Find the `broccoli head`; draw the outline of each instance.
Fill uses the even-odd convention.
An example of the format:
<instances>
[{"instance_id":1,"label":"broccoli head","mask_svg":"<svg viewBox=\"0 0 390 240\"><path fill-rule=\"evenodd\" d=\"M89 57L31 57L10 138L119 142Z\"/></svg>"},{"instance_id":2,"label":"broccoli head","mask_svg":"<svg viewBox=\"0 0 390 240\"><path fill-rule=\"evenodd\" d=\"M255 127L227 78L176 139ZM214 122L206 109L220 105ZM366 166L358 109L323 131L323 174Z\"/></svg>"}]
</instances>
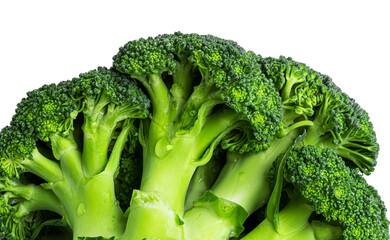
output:
<instances>
[{"instance_id":1,"label":"broccoli head","mask_svg":"<svg viewBox=\"0 0 390 240\"><path fill-rule=\"evenodd\" d=\"M112 69L98 68L71 80L44 86L30 92L18 105L11 123L0 132L0 188L2 205L1 226L8 239L27 239L36 227L28 227L38 223L34 219L40 212L49 211L56 213L59 219L63 219L72 230L75 237L114 236L121 234L124 228L122 212L115 196L114 181L118 174L118 168L122 154L127 142L134 142L133 135L128 133L135 127L135 120L148 117L149 100L135 82ZM25 181L28 174L36 176L34 181Z\"/></svg>"},{"instance_id":2,"label":"broccoli head","mask_svg":"<svg viewBox=\"0 0 390 240\"><path fill-rule=\"evenodd\" d=\"M276 214L269 214L263 222L243 239L257 239L261 236L271 239L388 239L389 233L389 223L386 217L386 209L376 190L368 184L356 168L352 169L346 165L342 158L332 149L328 149L316 146L306 146L302 147L296 147L287 152L279 163L282 167L275 164L270 175L275 178L279 175L282 180L276 180L276 185L282 184L285 191L289 194L290 200L284 208ZM269 202L270 208L275 208L275 202ZM276 187L274 191L280 191ZM276 201L276 207L280 204ZM278 170L283 172L278 174Z\"/></svg>"}]
</instances>

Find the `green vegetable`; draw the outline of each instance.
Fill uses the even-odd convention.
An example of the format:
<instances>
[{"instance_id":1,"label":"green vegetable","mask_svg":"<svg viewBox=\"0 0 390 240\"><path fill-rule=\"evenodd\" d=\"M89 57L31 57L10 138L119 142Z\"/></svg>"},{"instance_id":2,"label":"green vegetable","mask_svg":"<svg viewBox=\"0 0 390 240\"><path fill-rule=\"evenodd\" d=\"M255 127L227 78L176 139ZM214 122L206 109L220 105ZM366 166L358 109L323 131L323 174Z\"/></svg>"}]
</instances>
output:
<instances>
[{"instance_id":1,"label":"green vegetable","mask_svg":"<svg viewBox=\"0 0 390 240\"><path fill-rule=\"evenodd\" d=\"M374 170L379 149L374 130L367 113L352 99L338 88L329 77L289 58L264 58L239 46L236 42L209 35L187 34L178 32L128 42L119 49L110 68L100 67L71 80L43 86L30 92L18 105L11 122L0 133L0 239L20 240L29 239L47 239L57 233L57 238L90 239L139 240L144 239L180 240L241 238L246 239L308 239L388 239L388 224L385 207L376 191L364 181L362 174L369 174Z\"/></svg>"},{"instance_id":2,"label":"green vegetable","mask_svg":"<svg viewBox=\"0 0 390 240\"><path fill-rule=\"evenodd\" d=\"M358 170L349 168L334 150L311 146L305 146L300 148L295 148L287 153L287 159L282 170L282 175L285 181L284 188L288 192L290 200L278 215L278 227L268 218L259 224L256 228L243 238L243 240L254 239L331 239L388 239L388 234L386 214L384 205L375 189L367 183ZM273 167L271 172L279 171ZM317 219L312 220L314 212Z\"/></svg>"},{"instance_id":3,"label":"green vegetable","mask_svg":"<svg viewBox=\"0 0 390 240\"><path fill-rule=\"evenodd\" d=\"M120 236L125 226L125 218L116 198L114 184L123 150L127 151L126 143L133 141L128 137L133 137L136 119L146 118L148 114L149 100L134 81L115 71L104 67L91 71L69 81L44 86L29 93L19 104L10 125L0 132L0 145L1 159L0 172L1 210L0 214L1 238L12 239L29 239L38 224L44 224L46 220L39 217L40 211L53 211L72 229L74 237L81 236L101 236L105 237ZM29 177L33 173L33 178Z\"/></svg>"}]
</instances>

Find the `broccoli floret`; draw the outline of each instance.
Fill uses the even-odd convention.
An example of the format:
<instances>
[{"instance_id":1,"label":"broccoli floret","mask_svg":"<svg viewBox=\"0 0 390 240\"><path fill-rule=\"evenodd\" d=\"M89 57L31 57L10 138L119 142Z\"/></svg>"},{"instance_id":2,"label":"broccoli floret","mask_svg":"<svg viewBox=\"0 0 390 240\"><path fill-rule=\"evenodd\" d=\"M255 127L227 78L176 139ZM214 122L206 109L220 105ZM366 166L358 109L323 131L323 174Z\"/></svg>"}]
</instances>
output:
<instances>
[{"instance_id":1,"label":"broccoli floret","mask_svg":"<svg viewBox=\"0 0 390 240\"><path fill-rule=\"evenodd\" d=\"M135 239L159 237L159 231L166 232L166 226L160 228L158 221L164 222L169 215L181 218L183 214L186 194L189 183L197 167L203 165L209 161L215 149L222 140L230 151L253 152L268 148L270 143L280 129L281 107L281 100L271 81L265 77L257 67L257 57L254 53L245 51L233 41L224 40L210 35L205 35L174 33L129 42L122 47L114 58L114 68L119 71L141 82L147 91L151 100L152 112L150 118L142 121L141 143L144 149L143 160L143 171L140 190L133 199L128 222L139 233L142 226L136 227L137 222L133 218L141 216L156 221L156 225L149 222L149 226L154 226L154 234L151 230L146 236L127 230L124 236L131 236ZM166 206L166 214L152 211L152 216L147 216L154 206L150 201L150 193L156 194L151 200L160 199L159 204Z\"/></svg>"},{"instance_id":2,"label":"broccoli floret","mask_svg":"<svg viewBox=\"0 0 390 240\"><path fill-rule=\"evenodd\" d=\"M325 94L324 98L324 102L318 110L313 122L314 124L308 130L307 137L304 141L306 145L321 145L327 148L331 148L335 150L337 154L348 160L353 164L359 167L362 172L369 175L374 169L379 150L379 146L376 139L376 135L373 129L373 125L370 121L368 113L363 109L350 97L338 89L333 89Z\"/></svg>"},{"instance_id":3,"label":"broccoli floret","mask_svg":"<svg viewBox=\"0 0 390 240\"><path fill-rule=\"evenodd\" d=\"M40 211L51 211L60 215L73 231L74 238L102 236L106 237L119 236L124 230L125 225L123 213L115 197L114 183L123 149L125 148L126 142L133 141L129 133L134 126L135 119L146 118L148 114L149 100L136 83L123 75L107 68L98 68L71 80L44 86L29 93L18 105L11 123L0 132L0 189L3 208L0 220L4 234L10 234L7 239L28 239L33 228L27 227L32 216ZM41 180L34 183L20 181L26 173L33 174Z\"/></svg>"},{"instance_id":4,"label":"broccoli floret","mask_svg":"<svg viewBox=\"0 0 390 240\"><path fill-rule=\"evenodd\" d=\"M366 113L353 101L335 85L329 77L314 70L304 64L295 61L290 58L281 57L277 59L273 58L262 58L258 56L259 67L264 72L265 76L273 81L274 86L278 91L282 100L282 111L281 126L276 139L272 140L269 148L259 152L242 154L228 152L227 163L222 170L211 190L216 196L233 202L243 207L249 215L266 204L271 192L268 179L268 172L274 161L292 145L296 137L306 130L308 136L299 144L304 145L315 145L333 149L352 167L356 166L361 167L361 172L370 173L363 166L369 166L365 160L369 156L374 161L370 161L370 171L372 171L377 157L378 146L372 126ZM204 212L204 209L194 208L189 211L185 217L188 221L188 228L197 228L197 222L208 222L208 225L218 224L219 219L197 217L193 220L191 216L198 216L197 211ZM333 134L333 129L339 128L336 124L330 125L331 113L324 113L324 109L345 109L341 111L344 117L340 117L337 124L345 126L339 135ZM347 105L338 99L340 95L349 100ZM329 127L323 128L324 122L329 123ZM322 133L318 133L319 129L327 129ZM220 236L224 239L230 235ZM343 137L342 141L335 142ZM350 148L355 151L351 154ZM330 105L328 101L335 102ZM226 143L222 141L222 146Z\"/></svg>"},{"instance_id":5,"label":"broccoli floret","mask_svg":"<svg viewBox=\"0 0 390 240\"><path fill-rule=\"evenodd\" d=\"M368 174L373 171L376 164L379 148L373 126L366 111L359 106L354 100L340 90L332 81L330 77L314 71L303 64L294 61L290 58L279 57L279 59L267 58L259 60L266 75L266 76L274 80L276 88L280 90L281 95L285 109L294 110L284 114L285 121L296 121L297 118L291 115L297 114L313 122L308 125L307 136L303 142L307 145L319 145L336 150L337 154L347 159L360 168L363 173ZM289 130L293 127L300 126L306 121L297 121L286 129Z\"/></svg>"},{"instance_id":6,"label":"broccoli floret","mask_svg":"<svg viewBox=\"0 0 390 240\"><path fill-rule=\"evenodd\" d=\"M388 227L389 223L386 217L386 209L376 190L366 182L358 170L349 168L341 157L333 150L315 146L297 147L286 153L285 160L279 163L285 166L281 168L274 167L271 171L271 176L277 176L278 171L282 171L281 175L284 180L284 189L289 192L290 202L275 216L271 214L255 229L242 239L257 239L261 238L272 239L324 239L329 235L334 239L388 239L389 233ZM317 219L313 223L311 222L312 218ZM275 205L271 201L269 205ZM328 230L332 234L327 234Z\"/></svg>"}]
</instances>

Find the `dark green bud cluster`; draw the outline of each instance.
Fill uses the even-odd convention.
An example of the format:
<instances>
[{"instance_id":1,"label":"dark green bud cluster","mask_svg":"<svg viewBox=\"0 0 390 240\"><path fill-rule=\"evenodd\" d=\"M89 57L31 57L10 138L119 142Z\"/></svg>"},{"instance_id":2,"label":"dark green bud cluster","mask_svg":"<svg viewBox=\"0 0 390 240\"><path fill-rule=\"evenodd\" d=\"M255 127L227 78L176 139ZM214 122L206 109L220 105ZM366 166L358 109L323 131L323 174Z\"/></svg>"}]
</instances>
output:
<instances>
[{"instance_id":1,"label":"dark green bud cluster","mask_svg":"<svg viewBox=\"0 0 390 240\"><path fill-rule=\"evenodd\" d=\"M326 221L334 221L339 223L343 228L343 235L344 239L387 239L388 235L388 222L386 218L386 209L377 192L374 188L367 183L357 169L352 169L346 166L344 161L333 150L310 146L293 149L287 157L286 165L284 169L284 180L294 185L295 189L314 207L316 213L324 217Z\"/></svg>"},{"instance_id":2,"label":"dark green bud cluster","mask_svg":"<svg viewBox=\"0 0 390 240\"><path fill-rule=\"evenodd\" d=\"M326 91L326 87L324 78L325 76L315 71L304 64L295 61L290 58L286 58L282 56L277 59L273 58L260 58L259 62L267 78L272 80L276 89L279 91L282 98L284 108L295 112L296 114L308 117L314 115L314 108L320 105L323 100L324 96L323 96Z\"/></svg>"},{"instance_id":3,"label":"dark green bud cluster","mask_svg":"<svg viewBox=\"0 0 390 240\"><path fill-rule=\"evenodd\" d=\"M0 133L0 177L19 178L20 174L25 171L24 167L20 163L18 160L30 157L31 153L36 146L35 140L32 136L26 135L20 129L15 126L5 126Z\"/></svg>"},{"instance_id":4,"label":"dark green bud cluster","mask_svg":"<svg viewBox=\"0 0 390 240\"><path fill-rule=\"evenodd\" d=\"M72 98L79 100L79 105L83 105L83 100L88 99L93 99L95 105L102 104L104 105L109 104L114 104L118 107L127 106L132 106L139 109L139 118L145 118L149 115L148 109L150 106L150 102L146 95L141 90L136 82L126 77L126 76L115 71L104 67L98 67L100 68L82 74L77 78L72 79L71 81L67 82Z\"/></svg>"},{"instance_id":5,"label":"dark green bud cluster","mask_svg":"<svg viewBox=\"0 0 390 240\"><path fill-rule=\"evenodd\" d=\"M283 136L295 127L306 126L315 130L310 132L310 136L304 140L306 145L315 145L319 144L337 150L336 152L344 158L348 159L361 169L362 172L367 173L371 172L376 164L376 160L379 149L376 139L376 135L374 131L368 115L357 103L333 83L330 77L315 71L304 64L282 56L278 59L272 58L259 58L259 62L266 77L272 80L275 87L279 92L283 102L283 117L282 121L284 126L278 136Z\"/></svg>"},{"instance_id":6,"label":"dark green bud cluster","mask_svg":"<svg viewBox=\"0 0 390 240\"><path fill-rule=\"evenodd\" d=\"M77 104L69 94L68 90L64 85L66 84L52 84L48 85L45 85L40 88L27 93L27 97L23 99L17 106L16 113L12 120L11 125L17 127L26 136L30 136L36 139L39 139L43 141L48 141L51 134L58 133L67 135L72 128L72 121L77 115Z\"/></svg>"},{"instance_id":7,"label":"dark green bud cluster","mask_svg":"<svg viewBox=\"0 0 390 240\"><path fill-rule=\"evenodd\" d=\"M327 141L327 146L336 149L336 152L350 160L360 168L363 172L368 173L374 170L379 150L379 146L377 142L376 135L371 121L367 112L358 105L355 101L346 94L339 91L328 91L325 97L324 104L320 107L318 115L315 120L315 122L320 128L320 134L324 140L325 139L330 137L331 141Z\"/></svg>"},{"instance_id":8,"label":"dark green bud cluster","mask_svg":"<svg viewBox=\"0 0 390 240\"><path fill-rule=\"evenodd\" d=\"M146 97L135 82L129 79L124 75L107 68L103 67L98 67L98 69L83 73L77 78L73 78L70 84L72 96L78 98L82 97L87 98L97 98L102 96L100 95L105 95L111 102L116 104L120 106L121 105L130 102L134 104L138 104L146 108L149 107L148 102Z\"/></svg>"},{"instance_id":9,"label":"dark green bud cluster","mask_svg":"<svg viewBox=\"0 0 390 240\"><path fill-rule=\"evenodd\" d=\"M164 76L163 72L173 76L180 65L191 65L193 72L199 72L206 87L218 90L219 98L223 100L225 104L236 111L242 119L250 122L254 130L254 135L258 142L256 148L264 149L268 147L269 143L275 136L280 127L281 111L281 99L273 87L272 81L266 78L257 64L258 57L253 52L247 52L239 46L236 42L222 39L210 35L184 34L178 32L170 35L161 35L154 38L142 39L129 42L122 47L114 58L114 68L121 72L145 81L151 74L158 74ZM164 81L168 82L172 79L167 77ZM194 79L193 86L198 83Z\"/></svg>"},{"instance_id":10,"label":"dark green bud cluster","mask_svg":"<svg viewBox=\"0 0 390 240\"><path fill-rule=\"evenodd\" d=\"M138 76L145 77L149 74L160 74L164 72L168 72L172 74L176 67L176 62L174 58L174 39L169 35L161 35L154 38L140 39L129 42L122 47L120 49L118 53L114 58L114 67L121 72L134 76Z\"/></svg>"}]
</instances>

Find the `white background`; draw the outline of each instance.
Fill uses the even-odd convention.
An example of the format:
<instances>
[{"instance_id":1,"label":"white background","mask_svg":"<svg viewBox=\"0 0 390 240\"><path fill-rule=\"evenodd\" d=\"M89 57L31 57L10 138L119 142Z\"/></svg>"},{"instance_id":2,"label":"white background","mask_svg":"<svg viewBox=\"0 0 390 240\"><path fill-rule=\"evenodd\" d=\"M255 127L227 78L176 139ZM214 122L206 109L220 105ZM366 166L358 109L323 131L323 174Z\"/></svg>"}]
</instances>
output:
<instances>
[{"instance_id":1,"label":"white background","mask_svg":"<svg viewBox=\"0 0 390 240\"><path fill-rule=\"evenodd\" d=\"M366 179L377 188L386 204L390 209L390 193L389 189L390 171L390 141L388 100L389 96L390 48L390 10L385 1L299 1L219 1L215 0L179 1L65 1L19 1L0 1L0 127L7 125L12 117L16 105L27 91L37 88L44 84L66 80L99 66L110 66L112 57L120 46L133 39L178 31L186 33L212 34L223 38L235 40L247 50L251 50L265 57L285 55L307 64L316 70L331 76L338 85L370 113L381 148L376 171Z\"/></svg>"}]
</instances>

